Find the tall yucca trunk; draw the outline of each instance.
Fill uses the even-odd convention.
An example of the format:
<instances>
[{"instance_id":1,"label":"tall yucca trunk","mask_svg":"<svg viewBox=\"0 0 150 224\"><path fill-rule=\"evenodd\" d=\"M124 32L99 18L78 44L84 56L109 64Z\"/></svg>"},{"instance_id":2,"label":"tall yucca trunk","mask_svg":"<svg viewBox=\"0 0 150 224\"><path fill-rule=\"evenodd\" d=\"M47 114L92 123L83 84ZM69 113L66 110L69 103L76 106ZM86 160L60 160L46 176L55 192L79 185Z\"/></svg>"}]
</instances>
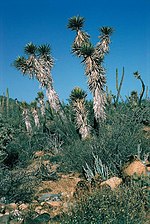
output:
<instances>
[{"instance_id":1,"label":"tall yucca trunk","mask_svg":"<svg viewBox=\"0 0 150 224\"><path fill-rule=\"evenodd\" d=\"M97 43L97 45L95 49L95 54L101 58L104 58L105 54L109 53L109 48L110 40L109 36L106 36L102 37L101 41Z\"/></svg>"},{"instance_id":2,"label":"tall yucca trunk","mask_svg":"<svg viewBox=\"0 0 150 224\"><path fill-rule=\"evenodd\" d=\"M27 132L31 133L32 132L32 128L29 117L28 111L29 110L24 108L23 110L23 114L22 112L24 119Z\"/></svg>"},{"instance_id":3,"label":"tall yucca trunk","mask_svg":"<svg viewBox=\"0 0 150 224\"><path fill-rule=\"evenodd\" d=\"M46 94L48 98L49 103L51 107L54 111L59 112L61 108L59 98L56 92L53 87L53 81L51 75L51 71L49 62L45 62L42 58L40 61L40 62L43 66L41 67L44 68L44 73L42 70L42 74L43 74L45 75L41 75L41 79L40 81L42 86L46 88Z\"/></svg>"},{"instance_id":4,"label":"tall yucca trunk","mask_svg":"<svg viewBox=\"0 0 150 224\"><path fill-rule=\"evenodd\" d=\"M61 108L60 106L60 102L57 94L53 88L52 85L48 85L46 91L46 95L47 95L50 106L54 111L59 112Z\"/></svg>"},{"instance_id":5,"label":"tall yucca trunk","mask_svg":"<svg viewBox=\"0 0 150 224\"><path fill-rule=\"evenodd\" d=\"M79 47L84 43L88 42L89 38L89 35L83 31L79 30L77 32L76 38L75 36L74 44Z\"/></svg>"},{"instance_id":6,"label":"tall yucca trunk","mask_svg":"<svg viewBox=\"0 0 150 224\"><path fill-rule=\"evenodd\" d=\"M106 117L105 110L106 100L106 96L104 92L104 88L106 81L105 75L105 71L103 67L101 65L97 65L97 64L94 59L90 58L89 59L85 61L85 72L88 78L88 84L89 88L92 93L93 97L93 106L95 117L97 121L104 120Z\"/></svg>"},{"instance_id":7,"label":"tall yucca trunk","mask_svg":"<svg viewBox=\"0 0 150 224\"><path fill-rule=\"evenodd\" d=\"M35 58L32 54L27 61L28 66L30 66L31 67L29 71L29 73L31 77L35 75L35 76L40 83L41 87L45 87L47 84L49 78L50 80L50 68L48 68L46 62L45 62L41 59L42 60L38 60L36 57Z\"/></svg>"},{"instance_id":8,"label":"tall yucca trunk","mask_svg":"<svg viewBox=\"0 0 150 224\"><path fill-rule=\"evenodd\" d=\"M85 107L84 101L82 100L78 100L74 102L73 105L76 115L76 125L79 130L79 132L81 136L81 137L83 140L89 137L90 135L90 126L88 125L88 121L87 117L88 113Z\"/></svg>"},{"instance_id":9,"label":"tall yucca trunk","mask_svg":"<svg viewBox=\"0 0 150 224\"><path fill-rule=\"evenodd\" d=\"M44 118L45 114L45 104L43 99L40 99L38 100L40 105L41 114Z\"/></svg>"},{"instance_id":10,"label":"tall yucca trunk","mask_svg":"<svg viewBox=\"0 0 150 224\"><path fill-rule=\"evenodd\" d=\"M32 114L34 119L35 125L36 127L40 127L39 116L38 115L38 111L34 108L32 108Z\"/></svg>"},{"instance_id":11,"label":"tall yucca trunk","mask_svg":"<svg viewBox=\"0 0 150 224\"><path fill-rule=\"evenodd\" d=\"M106 102L106 94L103 92L105 91L103 91L97 87L94 92L93 101L93 106L95 117L97 121L101 120L105 120L106 118L105 108Z\"/></svg>"}]
</instances>

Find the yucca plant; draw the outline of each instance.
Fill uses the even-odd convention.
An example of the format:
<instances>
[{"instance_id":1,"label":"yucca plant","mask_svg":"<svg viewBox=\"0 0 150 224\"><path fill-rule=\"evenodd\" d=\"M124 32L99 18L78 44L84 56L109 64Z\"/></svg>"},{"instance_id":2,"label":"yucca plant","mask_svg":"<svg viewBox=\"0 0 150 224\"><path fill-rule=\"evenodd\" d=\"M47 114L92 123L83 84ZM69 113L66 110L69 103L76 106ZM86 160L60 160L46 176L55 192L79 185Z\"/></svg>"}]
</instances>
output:
<instances>
[{"instance_id":1,"label":"yucca plant","mask_svg":"<svg viewBox=\"0 0 150 224\"><path fill-rule=\"evenodd\" d=\"M93 154L95 153L92 153L94 161L93 169L86 163L85 165L87 166L83 166L83 168L84 174L87 180L87 181L92 182L92 180L96 180L97 177L99 177L101 181L107 180L109 176L109 171L108 167L104 164L102 162L100 158L96 155Z\"/></svg>"},{"instance_id":2,"label":"yucca plant","mask_svg":"<svg viewBox=\"0 0 150 224\"><path fill-rule=\"evenodd\" d=\"M35 101L31 102L30 106L31 104L31 110L34 120L35 125L36 127L40 127L40 123L38 113L37 103L38 102Z\"/></svg>"},{"instance_id":3,"label":"yucca plant","mask_svg":"<svg viewBox=\"0 0 150 224\"><path fill-rule=\"evenodd\" d=\"M43 92L39 92L37 93L38 97L37 95L36 100L40 105L40 108L42 117L46 116L45 115L45 106L44 97L44 93Z\"/></svg>"},{"instance_id":4,"label":"yucca plant","mask_svg":"<svg viewBox=\"0 0 150 224\"><path fill-rule=\"evenodd\" d=\"M23 111L22 113L24 120L27 132L31 133L32 132L32 128L29 116L29 112L28 105L24 100L22 103L21 101L21 107Z\"/></svg>"},{"instance_id":5,"label":"yucca plant","mask_svg":"<svg viewBox=\"0 0 150 224\"><path fill-rule=\"evenodd\" d=\"M34 77L40 82L41 86L46 88L46 92L48 99L50 105L53 110L57 112L60 110L60 103L59 98L56 92L53 87L53 80L51 74L51 70L54 64L54 61L51 55L51 49L49 45L48 44L44 44L39 46L37 46L32 43L28 43L25 47L24 51L27 56L27 58L23 56L19 56L14 62L14 66L19 70L25 75L29 75L30 78L34 78Z\"/></svg>"},{"instance_id":6,"label":"yucca plant","mask_svg":"<svg viewBox=\"0 0 150 224\"><path fill-rule=\"evenodd\" d=\"M83 63L85 64L85 73L88 78L88 84L89 88L92 93L93 97L93 107L96 120L104 120L106 116L105 113L106 96L104 93L104 88L106 81L105 74L105 70L102 66L102 60L96 55L94 46L90 43L83 45L80 47L81 54L84 58L82 62Z\"/></svg>"},{"instance_id":7,"label":"yucca plant","mask_svg":"<svg viewBox=\"0 0 150 224\"><path fill-rule=\"evenodd\" d=\"M29 77L32 78L33 78L33 72L32 74L30 69L29 71L29 65L28 65L25 57L23 56L18 56L15 60L13 64L16 68L18 70L22 72L24 76L25 75L28 73L29 73Z\"/></svg>"},{"instance_id":8,"label":"yucca plant","mask_svg":"<svg viewBox=\"0 0 150 224\"><path fill-rule=\"evenodd\" d=\"M89 36L86 32L85 33L82 29L84 25L85 20L84 17L78 16L73 16L73 17L69 19L68 25L67 27L73 31L76 31L76 35L73 45L73 51L76 55L77 54L79 53L79 49L83 43L88 43L89 41Z\"/></svg>"},{"instance_id":9,"label":"yucca plant","mask_svg":"<svg viewBox=\"0 0 150 224\"><path fill-rule=\"evenodd\" d=\"M132 91L129 98L129 102L134 106L137 106L138 104L138 100L139 100L137 91Z\"/></svg>"},{"instance_id":10,"label":"yucca plant","mask_svg":"<svg viewBox=\"0 0 150 224\"><path fill-rule=\"evenodd\" d=\"M78 56L83 58L82 63L84 63L85 67L85 73L88 78L88 84L89 88L93 95L93 106L95 117L97 121L104 120L106 117L105 111L106 99L106 95L104 91L105 84L106 82L105 73L105 69L104 69L102 64L104 57L105 54L109 52L110 37L111 33L112 35L113 29L109 27L103 27L100 29L101 33L101 35L99 38L102 40L94 47L90 42L89 37L87 34L86 38L81 38L79 34L78 36L78 31L80 31L83 27L84 22L84 18L79 16L77 17L73 17L69 20L68 27L72 30L76 30L77 34L77 36L73 44L72 48L72 52Z\"/></svg>"},{"instance_id":11,"label":"yucca plant","mask_svg":"<svg viewBox=\"0 0 150 224\"><path fill-rule=\"evenodd\" d=\"M99 29L100 33L99 39L100 37L100 42L97 43L96 49L96 53L102 58L104 57L106 53L109 53L109 45L111 41L110 42L110 37L114 31L113 28L106 26L107 27L102 27Z\"/></svg>"},{"instance_id":12,"label":"yucca plant","mask_svg":"<svg viewBox=\"0 0 150 224\"><path fill-rule=\"evenodd\" d=\"M88 124L87 114L88 115L85 105L85 99L87 95L86 95L85 91L84 91L80 88L79 87L75 87L72 91L70 97L70 101L73 108L75 112L75 117L77 129L78 129L82 139L85 139L89 137L90 135L90 126Z\"/></svg>"}]
</instances>

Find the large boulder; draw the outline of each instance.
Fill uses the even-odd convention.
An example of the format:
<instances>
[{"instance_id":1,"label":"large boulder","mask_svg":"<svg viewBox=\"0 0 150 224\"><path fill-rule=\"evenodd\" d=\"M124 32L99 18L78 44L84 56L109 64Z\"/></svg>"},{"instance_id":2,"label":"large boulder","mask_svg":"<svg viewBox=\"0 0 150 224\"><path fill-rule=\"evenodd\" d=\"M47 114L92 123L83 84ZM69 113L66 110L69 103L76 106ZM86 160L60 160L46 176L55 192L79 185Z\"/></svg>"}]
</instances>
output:
<instances>
[{"instance_id":1,"label":"large boulder","mask_svg":"<svg viewBox=\"0 0 150 224\"><path fill-rule=\"evenodd\" d=\"M124 168L123 169L123 174L126 176L132 176L136 174L138 176L140 176L145 175L143 176L148 176L149 173L148 166L141 161L137 159L138 160L136 160L132 162Z\"/></svg>"},{"instance_id":2,"label":"large boulder","mask_svg":"<svg viewBox=\"0 0 150 224\"><path fill-rule=\"evenodd\" d=\"M122 182L122 179L117 177L113 177L105 181L104 181L100 184L101 188L103 186L109 186L111 189L112 190L116 189Z\"/></svg>"}]
</instances>

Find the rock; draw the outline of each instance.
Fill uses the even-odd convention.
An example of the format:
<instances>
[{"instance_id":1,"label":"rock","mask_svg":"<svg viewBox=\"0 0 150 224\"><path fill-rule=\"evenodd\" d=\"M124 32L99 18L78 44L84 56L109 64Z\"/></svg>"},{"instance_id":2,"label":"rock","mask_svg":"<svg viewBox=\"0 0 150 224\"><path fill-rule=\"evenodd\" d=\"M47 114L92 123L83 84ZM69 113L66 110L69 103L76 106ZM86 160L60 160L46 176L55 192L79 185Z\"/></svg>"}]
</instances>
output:
<instances>
[{"instance_id":1,"label":"rock","mask_svg":"<svg viewBox=\"0 0 150 224\"><path fill-rule=\"evenodd\" d=\"M44 194L40 197L38 199L39 202L48 201L60 201L61 199L61 194L54 194L46 193Z\"/></svg>"},{"instance_id":2,"label":"rock","mask_svg":"<svg viewBox=\"0 0 150 224\"><path fill-rule=\"evenodd\" d=\"M44 155L44 151L38 151L34 153L34 156L37 157L42 157Z\"/></svg>"},{"instance_id":3,"label":"rock","mask_svg":"<svg viewBox=\"0 0 150 224\"><path fill-rule=\"evenodd\" d=\"M135 174L138 176L145 175L146 177L147 173L147 169L145 165L139 160L136 160L134 161L127 166L127 167L123 169L123 174L126 176L133 176Z\"/></svg>"},{"instance_id":4,"label":"rock","mask_svg":"<svg viewBox=\"0 0 150 224\"><path fill-rule=\"evenodd\" d=\"M62 204L62 202L60 201L48 201L45 203L53 207L60 207Z\"/></svg>"},{"instance_id":5,"label":"rock","mask_svg":"<svg viewBox=\"0 0 150 224\"><path fill-rule=\"evenodd\" d=\"M28 209L29 205L27 204L23 204L25 203L21 204L20 204L18 208L20 209L18 210L24 210Z\"/></svg>"},{"instance_id":6,"label":"rock","mask_svg":"<svg viewBox=\"0 0 150 224\"><path fill-rule=\"evenodd\" d=\"M149 177L150 175L150 162L148 161L146 161L146 170Z\"/></svg>"},{"instance_id":7,"label":"rock","mask_svg":"<svg viewBox=\"0 0 150 224\"><path fill-rule=\"evenodd\" d=\"M35 213L36 211L39 215L42 209L42 206L37 206L35 209Z\"/></svg>"},{"instance_id":8,"label":"rock","mask_svg":"<svg viewBox=\"0 0 150 224\"><path fill-rule=\"evenodd\" d=\"M44 209L40 210L40 214L39 212L40 215L47 213L48 213L48 211Z\"/></svg>"},{"instance_id":9,"label":"rock","mask_svg":"<svg viewBox=\"0 0 150 224\"><path fill-rule=\"evenodd\" d=\"M119 186L122 182L122 179L117 177L113 177L101 183L100 186L105 186L105 185L110 187L111 189L112 190L113 190Z\"/></svg>"},{"instance_id":10,"label":"rock","mask_svg":"<svg viewBox=\"0 0 150 224\"><path fill-rule=\"evenodd\" d=\"M43 206L45 203L46 202L41 202L41 206Z\"/></svg>"}]
</instances>

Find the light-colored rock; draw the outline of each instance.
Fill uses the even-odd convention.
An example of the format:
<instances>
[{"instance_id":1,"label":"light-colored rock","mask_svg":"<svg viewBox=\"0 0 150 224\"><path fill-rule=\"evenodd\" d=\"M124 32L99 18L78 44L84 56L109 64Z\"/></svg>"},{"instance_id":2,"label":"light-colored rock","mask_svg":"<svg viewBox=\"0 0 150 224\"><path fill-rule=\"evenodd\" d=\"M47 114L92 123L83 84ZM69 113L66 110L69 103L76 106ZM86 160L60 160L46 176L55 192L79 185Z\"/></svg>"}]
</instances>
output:
<instances>
[{"instance_id":1,"label":"light-colored rock","mask_svg":"<svg viewBox=\"0 0 150 224\"><path fill-rule=\"evenodd\" d=\"M119 186L122 182L122 179L117 177L113 177L101 183L100 186L108 186L113 190Z\"/></svg>"},{"instance_id":2,"label":"light-colored rock","mask_svg":"<svg viewBox=\"0 0 150 224\"><path fill-rule=\"evenodd\" d=\"M21 204L20 204L18 208L20 209L18 210L24 210L28 209L29 205L27 204L23 204L25 203Z\"/></svg>"},{"instance_id":3,"label":"light-colored rock","mask_svg":"<svg viewBox=\"0 0 150 224\"><path fill-rule=\"evenodd\" d=\"M136 160L134 161L127 166L127 167L123 169L123 174L126 176L133 176L135 174L138 176L145 175L146 177L147 173L147 169L145 165L139 160Z\"/></svg>"},{"instance_id":4,"label":"light-colored rock","mask_svg":"<svg viewBox=\"0 0 150 224\"><path fill-rule=\"evenodd\" d=\"M37 157L42 157L44 155L44 151L38 151L36 152L35 152L34 156Z\"/></svg>"},{"instance_id":5,"label":"light-colored rock","mask_svg":"<svg viewBox=\"0 0 150 224\"><path fill-rule=\"evenodd\" d=\"M48 201L45 203L53 207L60 207L62 204L62 202L60 201Z\"/></svg>"},{"instance_id":6,"label":"light-colored rock","mask_svg":"<svg viewBox=\"0 0 150 224\"><path fill-rule=\"evenodd\" d=\"M49 193L45 193L41 195L38 200L41 202L48 201L60 201L61 199L61 194L60 193L56 194Z\"/></svg>"},{"instance_id":7,"label":"light-colored rock","mask_svg":"<svg viewBox=\"0 0 150 224\"><path fill-rule=\"evenodd\" d=\"M150 163L147 159L145 163L146 166L147 174L150 175Z\"/></svg>"},{"instance_id":8,"label":"light-colored rock","mask_svg":"<svg viewBox=\"0 0 150 224\"><path fill-rule=\"evenodd\" d=\"M41 202L41 206L43 206L45 203L46 202Z\"/></svg>"},{"instance_id":9,"label":"light-colored rock","mask_svg":"<svg viewBox=\"0 0 150 224\"><path fill-rule=\"evenodd\" d=\"M35 209L35 213L36 211L39 215L42 209L42 206L37 206Z\"/></svg>"},{"instance_id":10,"label":"light-colored rock","mask_svg":"<svg viewBox=\"0 0 150 224\"><path fill-rule=\"evenodd\" d=\"M48 211L43 209L40 211L40 215L47 213L48 213Z\"/></svg>"}]
</instances>

